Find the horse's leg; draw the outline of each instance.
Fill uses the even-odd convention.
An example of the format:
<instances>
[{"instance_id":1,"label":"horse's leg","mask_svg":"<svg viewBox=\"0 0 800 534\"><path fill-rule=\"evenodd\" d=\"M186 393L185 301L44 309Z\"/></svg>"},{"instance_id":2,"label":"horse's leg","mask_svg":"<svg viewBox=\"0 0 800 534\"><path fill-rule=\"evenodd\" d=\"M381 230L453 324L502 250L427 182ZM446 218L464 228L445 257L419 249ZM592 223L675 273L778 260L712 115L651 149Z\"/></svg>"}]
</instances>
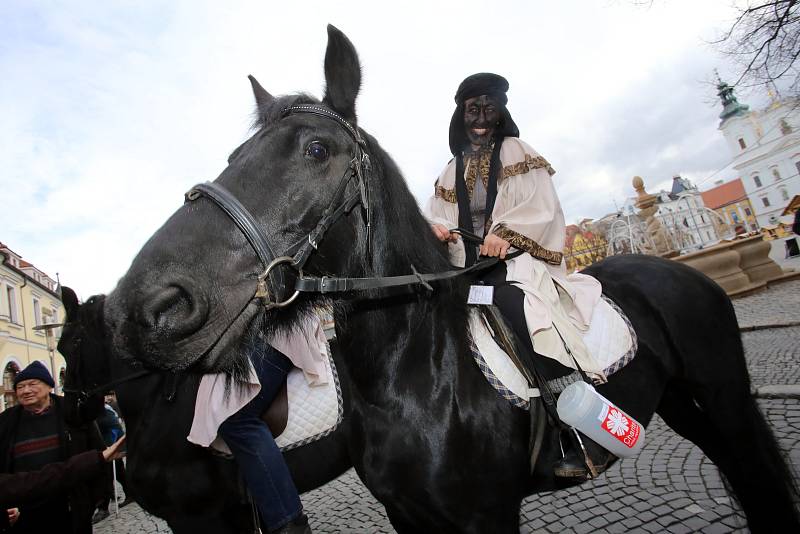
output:
<instances>
[{"instance_id":1,"label":"horse's leg","mask_svg":"<svg viewBox=\"0 0 800 534\"><path fill-rule=\"evenodd\" d=\"M724 474L742 507L752 531L800 531L800 525L793 499L796 494L792 475L787 467L771 431L749 390L749 384L745 375L731 379L730 375L725 382L712 378L702 385L687 381L674 381L669 384L657 412L676 432L697 444Z\"/></svg>"}]
</instances>

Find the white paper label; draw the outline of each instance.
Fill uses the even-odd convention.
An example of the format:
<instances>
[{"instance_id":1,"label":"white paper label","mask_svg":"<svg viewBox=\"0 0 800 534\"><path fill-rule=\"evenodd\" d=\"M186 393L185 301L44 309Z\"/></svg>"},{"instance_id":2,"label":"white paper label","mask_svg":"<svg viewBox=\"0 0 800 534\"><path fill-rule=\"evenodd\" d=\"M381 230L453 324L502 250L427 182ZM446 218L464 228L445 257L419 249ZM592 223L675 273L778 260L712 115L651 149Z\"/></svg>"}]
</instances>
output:
<instances>
[{"instance_id":1,"label":"white paper label","mask_svg":"<svg viewBox=\"0 0 800 534\"><path fill-rule=\"evenodd\" d=\"M493 286L473 285L470 288L467 304L491 305L493 301Z\"/></svg>"}]
</instances>

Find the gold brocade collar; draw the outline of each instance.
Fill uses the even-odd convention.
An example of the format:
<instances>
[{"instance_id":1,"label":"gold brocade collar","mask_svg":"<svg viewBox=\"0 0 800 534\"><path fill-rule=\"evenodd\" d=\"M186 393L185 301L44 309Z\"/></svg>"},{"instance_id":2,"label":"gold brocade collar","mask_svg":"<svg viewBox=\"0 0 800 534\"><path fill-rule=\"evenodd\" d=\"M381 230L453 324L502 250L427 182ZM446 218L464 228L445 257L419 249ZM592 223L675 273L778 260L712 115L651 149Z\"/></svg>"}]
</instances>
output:
<instances>
[{"instance_id":1,"label":"gold brocade collar","mask_svg":"<svg viewBox=\"0 0 800 534\"><path fill-rule=\"evenodd\" d=\"M488 184L491 160L495 142L491 141L489 144L483 147L476 152L464 153L465 182L470 200L473 194L475 183L479 176L485 188L488 188Z\"/></svg>"}]
</instances>

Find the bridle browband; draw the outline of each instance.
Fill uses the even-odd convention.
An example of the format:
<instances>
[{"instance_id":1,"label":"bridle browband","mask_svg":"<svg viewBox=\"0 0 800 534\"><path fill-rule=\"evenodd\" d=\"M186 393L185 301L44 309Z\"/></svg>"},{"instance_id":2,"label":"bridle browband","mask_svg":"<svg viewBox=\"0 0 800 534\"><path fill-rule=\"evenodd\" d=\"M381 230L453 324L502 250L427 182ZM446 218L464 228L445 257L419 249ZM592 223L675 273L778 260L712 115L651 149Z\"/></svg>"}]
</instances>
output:
<instances>
[{"instance_id":1,"label":"bridle browband","mask_svg":"<svg viewBox=\"0 0 800 534\"><path fill-rule=\"evenodd\" d=\"M277 256L254 218L238 199L220 184L215 182L208 182L195 185L185 196L185 202L191 202L205 196L223 210L236 225L253 248L265 269L258 279L258 285L253 298L259 298L266 309L287 307L303 292L329 293L415 285L421 285L432 291L428 282L448 279L487 268L498 262L497 258L486 259L466 268L437 273L421 274L411 265L412 274L399 276L360 278L305 276L303 269L313 251L317 249L329 228L343 215L360 203L364 210L367 256L371 257L371 233L370 176L371 166L366 143L358 130L339 114L319 105L303 104L286 107L281 114L281 119L293 114L308 113L327 118L339 125L355 142L354 154L348 166L339 180L337 188L331 200L314 229L298 243L283 255ZM285 263L298 272L293 294L287 299L280 302L273 300L269 288L271 279L273 287L284 288L284 278L277 267ZM352 179L357 182L356 191L342 201L346 188Z\"/></svg>"}]
</instances>

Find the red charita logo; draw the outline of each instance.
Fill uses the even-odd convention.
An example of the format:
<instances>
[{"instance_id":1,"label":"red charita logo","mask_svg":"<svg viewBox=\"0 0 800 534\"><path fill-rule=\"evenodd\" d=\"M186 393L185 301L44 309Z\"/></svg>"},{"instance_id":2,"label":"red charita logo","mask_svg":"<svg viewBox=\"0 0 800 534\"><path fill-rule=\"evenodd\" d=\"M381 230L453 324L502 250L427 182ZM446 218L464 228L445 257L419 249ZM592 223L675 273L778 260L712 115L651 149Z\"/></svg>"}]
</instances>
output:
<instances>
[{"instance_id":1,"label":"red charita logo","mask_svg":"<svg viewBox=\"0 0 800 534\"><path fill-rule=\"evenodd\" d=\"M633 448L638 440L641 433L641 426L635 421L617 409L612 407L608 411L601 427L615 437L629 448Z\"/></svg>"}]
</instances>

